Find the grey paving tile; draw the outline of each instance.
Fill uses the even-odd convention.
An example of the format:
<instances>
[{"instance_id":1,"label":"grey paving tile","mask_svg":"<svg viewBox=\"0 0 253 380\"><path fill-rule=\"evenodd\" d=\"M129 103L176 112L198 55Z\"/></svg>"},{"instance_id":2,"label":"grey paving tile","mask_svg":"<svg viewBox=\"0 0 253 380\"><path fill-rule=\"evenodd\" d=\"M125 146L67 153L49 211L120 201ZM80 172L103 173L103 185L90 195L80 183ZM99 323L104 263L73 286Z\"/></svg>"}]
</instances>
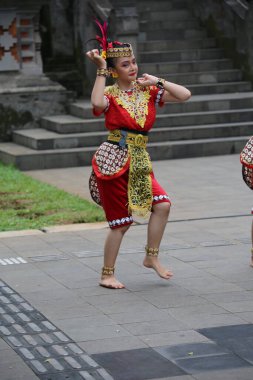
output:
<instances>
[{"instance_id":1,"label":"grey paving tile","mask_svg":"<svg viewBox=\"0 0 253 380\"><path fill-rule=\"evenodd\" d=\"M64 327L64 332L70 336L73 340L77 342L88 341L98 340L110 338L122 337L127 336L132 336L129 332L121 326L116 324L111 325L95 326L95 328L92 324L88 326L83 326L77 330L76 326L70 324Z\"/></svg>"},{"instance_id":2,"label":"grey paving tile","mask_svg":"<svg viewBox=\"0 0 253 380\"><path fill-rule=\"evenodd\" d=\"M97 315L97 309L88 303L76 300L68 300L66 296L66 299L50 300L42 301L34 303L34 305L50 319L55 321L62 320L70 318L87 317L88 316Z\"/></svg>"},{"instance_id":3,"label":"grey paving tile","mask_svg":"<svg viewBox=\"0 0 253 380\"><path fill-rule=\"evenodd\" d=\"M5 350L10 349L10 348L4 340L0 338L0 350Z\"/></svg>"},{"instance_id":4,"label":"grey paving tile","mask_svg":"<svg viewBox=\"0 0 253 380\"><path fill-rule=\"evenodd\" d=\"M90 297L94 296L109 295L113 292L111 291L113 290L98 286L99 278L99 276L96 280L92 279L92 281L87 281L84 287L80 288L71 289L71 290L76 296L83 297L87 297L87 299ZM128 293L128 289L121 289L121 292L124 293Z\"/></svg>"},{"instance_id":5,"label":"grey paving tile","mask_svg":"<svg viewBox=\"0 0 253 380\"><path fill-rule=\"evenodd\" d=\"M155 289L159 290L158 289L162 290L171 287L171 281L164 280L157 276L152 269L147 272L138 274L139 275L134 275L131 273L125 274L127 273L123 274L120 278L124 283L126 287L129 291L138 292L142 292L153 291L155 287Z\"/></svg>"},{"instance_id":6,"label":"grey paving tile","mask_svg":"<svg viewBox=\"0 0 253 380\"><path fill-rule=\"evenodd\" d=\"M68 289L62 286L60 286L50 290L51 291L45 290L39 290L35 291L23 292L22 293L25 299L32 303L37 303L41 301L55 300L60 299L58 300L65 299L69 299L69 300L73 299L75 295L71 289Z\"/></svg>"},{"instance_id":7,"label":"grey paving tile","mask_svg":"<svg viewBox=\"0 0 253 380\"><path fill-rule=\"evenodd\" d=\"M223 314L226 312L223 308L211 303L207 303L207 304L196 305L192 306L169 308L167 310L170 315L179 320L185 322L187 322L188 317L191 316L205 314L213 315L218 314Z\"/></svg>"},{"instance_id":8,"label":"grey paving tile","mask_svg":"<svg viewBox=\"0 0 253 380\"><path fill-rule=\"evenodd\" d=\"M224 280L218 279L217 277L213 276L206 275L206 276L202 275L204 276L200 278L180 279L176 279L175 282L180 285L188 289L193 293L197 294L201 294L216 293L228 291L240 291L241 289L240 287L235 284L233 284Z\"/></svg>"},{"instance_id":9,"label":"grey paving tile","mask_svg":"<svg viewBox=\"0 0 253 380\"><path fill-rule=\"evenodd\" d=\"M251 337L232 339L234 338L228 339L225 343L224 341L224 346L228 347L229 349L235 353L244 360L253 365L253 338L251 335Z\"/></svg>"},{"instance_id":10,"label":"grey paving tile","mask_svg":"<svg viewBox=\"0 0 253 380\"><path fill-rule=\"evenodd\" d=\"M115 302L115 304L107 305L95 305L96 307L99 311L104 313L104 314L112 316L112 314L116 313L117 314L119 313L130 312L134 313L139 312L144 308L142 307L146 307L147 303L146 301L139 300L132 301L128 300L130 301Z\"/></svg>"},{"instance_id":11,"label":"grey paving tile","mask_svg":"<svg viewBox=\"0 0 253 380\"><path fill-rule=\"evenodd\" d=\"M253 299L253 293L249 291L243 291L242 289L239 291L225 292L209 294L202 295L202 297L209 301L219 306L223 305L224 303L228 303L244 301L250 301L250 303Z\"/></svg>"},{"instance_id":12,"label":"grey paving tile","mask_svg":"<svg viewBox=\"0 0 253 380\"><path fill-rule=\"evenodd\" d=\"M132 302L139 301L141 300L138 294L133 293L128 291L127 289L123 289L123 292L119 291L113 291L106 295L100 295L88 297L84 295L81 297L86 301L87 301L91 304L100 306L108 304L114 305L112 304L116 303L127 302Z\"/></svg>"},{"instance_id":13,"label":"grey paving tile","mask_svg":"<svg viewBox=\"0 0 253 380\"><path fill-rule=\"evenodd\" d=\"M13 250L9 247L4 244L4 243L0 241L0 249L1 257L7 256L8 257L13 256L13 252L15 257L15 254Z\"/></svg>"},{"instance_id":14,"label":"grey paving tile","mask_svg":"<svg viewBox=\"0 0 253 380\"><path fill-rule=\"evenodd\" d=\"M224 326L212 328L200 329L199 332L203 335L217 342L224 342L224 340L241 338L245 337L245 338L250 336L253 337L253 324L236 324L238 325Z\"/></svg>"},{"instance_id":15,"label":"grey paving tile","mask_svg":"<svg viewBox=\"0 0 253 380\"><path fill-rule=\"evenodd\" d=\"M175 361L179 359L187 359L190 361L197 358L203 358L204 361L207 356L224 355L229 353L228 349L223 348L212 342L202 342L200 343L193 343L164 346L155 348L156 353L157 352L166 358L170 360Z\"/></svg>"},{"instance_id":16,"label":"grey paving tile","mask_svg":"<svg viewBox=\"0 0 253 380\"><path fill-rule=\"evenodd\" d=\"M119 352L92 355L96 361L110 372L115 380L137 380L154 379L158 377L171 376L177 376L185 374L183 371L174 364L157 353L153 350L148 348L143 348L143 349L123 351ZM126 368L125 363L129 363Z\"/></svg>"},{"instance_id":17,"label":"grey paving tile","mask_svg":"<svg viewBox=\"0 0 253 380\"><path fill-rule=\"evenodd\" d=\"M222 326L226 326L240 324L247 324L244 320L240 318L238 314L236 315L230 313L218 314L213 314L211 315L202 313L204 314L197 315L197 314L193 315L189 315L187 321L185 319L184 323L189 327L187 328L198 329L212 327Z\"/></svg>"},{"instance_id":18,"label":"grey paving tile","mask_svg":"<svg viewBox=\"0 0 253 380\"><path fill-rule=\"evenodd\" d=\"M182 330L180 331L174 331L156 334L150 334L139 336L139 340L140 339L146 344L151 347L164 346L169 345L182 344L198 342L208 342L209 340L208 338L194 330Z\"/></svg>"},{"instance_id":19,"label":"grey paving tile","mask_svg":"<svg viewBox=\"0 0 253 380\"><path fill-rule=\"evenodd\" d=\"M246 300L246 301L228 302L227 302L220 304L224 309L229 311L233 313L237 313L251 311L253 312L253 300Z\"/></svg>"},{"instance_id":20,"label":"grey paving tile","mask_svg":"<svg viewBox=\"0 0 253 380\"><path fill-rule=\"evenodd\" d=\"M245 257L235 257L231 257L229 263L227 259L223 259L221 258L218 260L213 260L211 256L209 260L203 261L197 261L190 264L195 267L200 269L213 268L217 268L221 266L226 267L232 267L245 268L245 264L246 266L248 262L248 255L245 255Z\"/></svg>"},{"instance_id":21,"label":"grey paving tile","mask_svg":"<svg viewBox=\"0 0 253 380\"><path fill-rule=\"evenodd\" d=\"M25 263L22 267L20 265L16 266L16 271L13 264L9 266L13 268L12 269L11 276L9 272L3 273L1 274L2 279L8 282L11 287L19 292L32 292L44 290L45 291L49 291L57 289L64 289L64 286L54 279L48 275L33 267Z\"/></svg>"},{"instance_id":22,"label":"grey paving tile","mask_svg":"<svg viewBox=\"0 0 253 380\"><path fill-rule=\"evenodd\" d=\"M238 312L240 313L235 313L236 316L238 314L239 317L249 323L252 323L253 325L253 312Z\"/></svg>"},{"instance_id":23,"label":"grey paving tile","mask_svg":"<svg viewBox=\"0 0 253 380\"><path fill-rule=\"evenodd\" d=\"M203 298L199 296L195 295L184 295L176 294L177 293L165 296L165 295L158 296L153 295L149 296L150 295L145 295L145 299L152 304L158 308L163 309L173 308L176 307L192 305L198 305L207 303L207 301Z\"/></svg>"},{"instance_id":24,"label":"grey paving tile","mask_svg":"<svg viewBox=\"0 0 253 380\"><path fill-rule=\"evenodd\" d=\"M189 375L180 375L178 376L166 377L160 378L156 378L152 380L193 380L194 378L193 376Z\"/></svg>"},{"instance_id":25,"label":"grey paving tile","mask_svg":"<svg viewBox=\"0 0 253 380\"><path fill-rule=\"evenodd\" d=\"M253 290L253 280L248 280L246 281L238 281L237 284L239 286L243 289L247 290L248 291Z\"/></svg>"},{"instance_id":26,"label":"grey paving tile","mask_svg":"<svg viewBox=\"0 0 253 380\"><path fill-rule=\"evenodd\" d=\"M136 349L143 348L147 347L147 346L143 341L138 338L140 337L132 336L121 336L121 337L105 339L99 339L91 341L79 342L79 346L83 348L88 354L92 354L101 353L112 352L126 350Z\"/></svg>"},{"instance_id":27,"label":"grey paving tile","mask_svg":"<svg viewBox=\"0 0 253 380\"><path fill-rule=\"evenodd\" d=\"M241 368L248 367L251 365L245 361L237 356L232 354L223 354L225 355L217 354L219 355L214 355L196 358L188 359L179 359L174 361L177 365L188 373L193 374L200 372L218 370L223 370L237 368Z\"/></svg>"},{"instance_id":28,"label":"grey paving tile","mask_svg":"<svg viewBox=\"0 0 253 380\"><path fill-rule=\"evenodd\" d=\"M240 268L241 267L234 265L236 266L231 267L223 266L216 268L207 268L206 271L220 278L220 279L228 281L232 283L240 283L243 279L244 281L251 280L252 278L252 269L249 265L249 262L247 262Z\"/></svg>"},{"instance_id":29,"label":"grey paving tile","mask_svg":"<svg viewBox=\"0 0 253 380\"><path fill-rule=\"evenodd\" d=\"M12 265L0 265L0 275L3 280L7 276L8 278L8 274L11 274L11 277L15 275L17 273L23 273L27 271L28 270L35 271L36 268L31 264L27 262L26 264ZM18 255L18 254L13 252L11 256L9 257L22 257L22 255ZM3 257L4 259L9 258L7 257Z\"/></svg>"},{"instance_id":30,"label":"grey paving tile","mask_svg":"<svg viewBox=\"0 0 253 380\"><path fill-rule=\"evenodd\" d=\"M126 323L121 325L132 334L137 336L149 334L155 334L163 332L176 331L183 330L187 327L184 324L169 316L165 319L161 320L157 320L143 322L133 323Z\"/></svg>"},{"instance_id":31,"label":"grey paving tile","mask_svg":"<svg viewBox=\"0 0 253 380\"><path fill-rule=\"evenodd\" d=\"M151 305L147 303L142 305L142 310L140 311L135 311L135 313L130 312L132 311L127 311L123 313L120 313L108 314L112 320L113 320L118 323L123 324L131 323L135 322L156 321L160 321L165 320L168 316L167 312L163 310L158 309L152 305Z\"/></svg>"},{"instance_id":32,"label":"grey paving tile","mask_svg":"<svg viewBox=\"0 0 253 380\"><path fill-rule=\"evenodd\" d=\"M188 290L176 284L173 278L169 281L162 281L156 276L154 276L155 282L155 287L153 282L153 284L147 284L146 288L143 290L139 290L135 292L135 294L146 300L148 300L154 298L168 296L166 297L181 296L189 296L193 294Z\"/></svg>"},{"instance_id":33,"label":"grey paving tile","mask_svg":"<svg viewBox=\"0 0 253 380\"><path fill-rule=\"evenodd\" d=\"M194 375L194 379L199 380L252 380L253 372L253 368L251 367L245 367L241 368L226 370L213 371L195 374Z\"/></svg>"},{"instance_id":34,"label":"grey paving tile","mask_svg":"<svg viewBox=\"0 0 253 380\"><path fill-rule=\"evenodd\" d=\"M72 337L80 337L84 328L93 328L95 331L97 327L104 326L104 327L109 326L117 326L115 322L110 318L104 315L94 315L90 317L86 317L74 318L73 317L66 319L58 319L58 326L61 330L66 331L71 334Z\"/></svg>"},{"instance_id":35,"label":"grey paving tile","mask_svg":"<svg viewBox=\"0 0 253 380\"><path fill-rule=\"evenodd\" d=\"M1 380L38 380L38 378L33 372L23 361L12 349L7 349L9 350L5 350L1 351L0 360L1 376Z\"/></svg>"}]
</instances>

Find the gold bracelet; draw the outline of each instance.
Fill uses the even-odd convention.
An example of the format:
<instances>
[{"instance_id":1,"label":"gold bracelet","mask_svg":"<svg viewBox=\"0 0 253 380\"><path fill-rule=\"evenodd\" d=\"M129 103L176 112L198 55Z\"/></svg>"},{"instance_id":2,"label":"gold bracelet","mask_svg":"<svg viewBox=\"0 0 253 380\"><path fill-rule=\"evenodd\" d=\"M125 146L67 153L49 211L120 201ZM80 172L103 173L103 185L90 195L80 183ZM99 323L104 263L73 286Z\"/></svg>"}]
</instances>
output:
<instances>
[{"instance_id":1,"label":"gold bracelet","mask_svg":"<svg viewBox=\"0 0 253 380\"><path fill-rule=\"evenodd\" d=\"M102 76L106 77L110 76L110 73L108 69L104 68L99 68L101 69L97 69L97 76Z\"/></svg>"},{"instance_id":2,"label":"gold bracelet","mask_svg":"<svg viewBox=\"0 0 253 380\"><path fill-rule=\"evenodd\" d=\"M156 84L156 87L162 89L164 88L165 79L159 78L158 79L158 80Z\"/></svg>"}]
</instances>

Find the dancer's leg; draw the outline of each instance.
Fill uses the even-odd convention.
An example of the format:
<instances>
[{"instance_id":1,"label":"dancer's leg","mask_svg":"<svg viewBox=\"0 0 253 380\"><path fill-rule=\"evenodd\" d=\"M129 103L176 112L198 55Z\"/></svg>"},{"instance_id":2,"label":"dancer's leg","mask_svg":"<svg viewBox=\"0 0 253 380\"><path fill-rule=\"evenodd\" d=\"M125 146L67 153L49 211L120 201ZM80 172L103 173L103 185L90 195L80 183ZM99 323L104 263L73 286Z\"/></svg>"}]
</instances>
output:
<instances>
[{"instance_id":1,"label":"dancer's leg","mask_svg":"<svg viewBox=\"0 0 253 380\"><path fill-rule=\"evenodd\" d=\"M151 255L147 253L144 259L143 264L149 268L153 268L157 272L160 277L167 279L171 278L173 274L172 272L161 265L159 261L157 256L160 245L164 232L168 218L170 209L170 205L168 202L158 203L153 206L153 211L150 217L148 228L147 249L151 248L151 252L156 253Z\"/></svg>"},{"instance_id":2,"label":"dancer's leg","mask_svg":"<svg viewBox=\"0 0 253 380\"><path fill-rule=\"evenodd\" d=\"M111 229L108 234L105 242L104 251L104 265L101 278L100 285L106 287L118 289L120 288L124 288L124 285L117 280L114 275L114 270L115 264L121 243L124 235L130 226L131 225L120 227L115 229Z\"/></svg>"}]
</instances>

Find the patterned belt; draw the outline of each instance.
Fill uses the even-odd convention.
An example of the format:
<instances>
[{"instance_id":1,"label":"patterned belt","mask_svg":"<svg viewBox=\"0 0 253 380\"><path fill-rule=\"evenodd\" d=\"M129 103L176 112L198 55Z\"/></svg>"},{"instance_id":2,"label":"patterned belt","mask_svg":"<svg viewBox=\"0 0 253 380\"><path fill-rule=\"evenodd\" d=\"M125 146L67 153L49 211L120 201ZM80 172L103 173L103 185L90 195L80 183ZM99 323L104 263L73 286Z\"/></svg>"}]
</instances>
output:
<instances>
[{"instance_id":1,"label":"patterned belt","mask_svg":"<svg viewBox=\"0 0 253 380\"><path fill-rule=\"evenodd\" d=\"M138 147L142 148L146 148L146 147L148 140L148 136L144 136L143 134L139 133L138 134L125 131L126 130L113 130L112 132L111 130L108 136L108 141L116 142L119 143L119 146L124 147L127 145L125 144Z\"/></svg>"}]
</instances>

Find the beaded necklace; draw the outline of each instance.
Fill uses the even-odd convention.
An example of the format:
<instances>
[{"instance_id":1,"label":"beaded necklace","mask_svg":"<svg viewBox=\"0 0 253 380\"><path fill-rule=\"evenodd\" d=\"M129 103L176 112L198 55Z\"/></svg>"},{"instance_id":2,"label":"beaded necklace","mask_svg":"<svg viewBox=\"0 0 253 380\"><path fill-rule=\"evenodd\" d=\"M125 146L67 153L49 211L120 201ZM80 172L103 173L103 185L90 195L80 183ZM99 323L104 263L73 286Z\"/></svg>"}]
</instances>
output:
<instances>
[{"instance_id":1,"label":"beaded necklace","mask_svg":"<svg viewBox=\"0 0 253 380\"><path fill-rule=\"evenodd\" d=\"M150 98L150 94L149 87L142 87L135 82L133 82L133 89L125 91L120 89L117 83L116 83L108 88L105 93L108 93L115 97L116 102L123 107L136 122L139 126L140 125L143 129L145 124L146 118L147 113L148 115L148 102Z\"/></svg>"}]
</instances>

